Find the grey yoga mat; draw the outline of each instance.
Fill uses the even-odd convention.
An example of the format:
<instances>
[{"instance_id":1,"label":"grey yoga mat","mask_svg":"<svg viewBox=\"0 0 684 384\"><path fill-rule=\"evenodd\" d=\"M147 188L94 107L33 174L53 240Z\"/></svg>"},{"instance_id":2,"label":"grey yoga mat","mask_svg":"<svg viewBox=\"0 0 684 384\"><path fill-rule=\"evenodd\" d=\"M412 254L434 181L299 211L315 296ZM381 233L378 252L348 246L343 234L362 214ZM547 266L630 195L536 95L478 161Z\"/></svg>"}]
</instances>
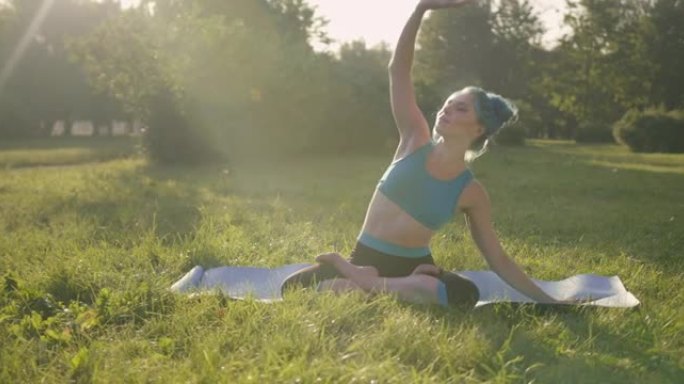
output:
<instances>
[{"instance_id":1,"label":"grey yoga mat","mask_svg":"<svg viewBox=\"0 0 684 384\"><path fill-rule=\"evenodd\" d=\"M275 268L243 267L225 266L206 270L200 266L196 266L171 286L171 291L179 293L194 293L209 292L218 290L230 298L239 299L251 298L258 301L269 302L282 300L281 289L282 284L289 275L311 265L309 264L293 264ZM610 307L633 307L639 305L639 300L632 294L626 290L618 276L609 277L590 274L574 275L564 280L554 281L534 280L546 293L555 298L568 300L572 299L581 300L583 305ZM473 281L481 294L476 307L499 302L530 303L534 302L508 285L493 271L461 271L456 273Z\"/></svg>"}]
</instances>

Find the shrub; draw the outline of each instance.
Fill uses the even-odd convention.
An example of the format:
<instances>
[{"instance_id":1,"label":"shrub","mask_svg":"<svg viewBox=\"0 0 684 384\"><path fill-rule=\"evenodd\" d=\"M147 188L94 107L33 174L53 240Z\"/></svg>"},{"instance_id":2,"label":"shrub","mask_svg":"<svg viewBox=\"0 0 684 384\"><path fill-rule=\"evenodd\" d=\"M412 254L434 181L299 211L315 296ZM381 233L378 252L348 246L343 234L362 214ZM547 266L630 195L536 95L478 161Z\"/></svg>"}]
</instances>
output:
<instances>
[{"instance_id":1,"label":"shrub","mask_svg":"<svg viewBox=\"0 0 684 384\"><path fill-rule=\"evenodd\" d=\"M151 159L159 163L168 164L192 164L205 163L220 160L221 155L214 150L210 143L198 128L190 123L187 114L181 106L181 102L170 92L157 95L152 102L149 119L147 120L148 130L145 134L145 147Z\"/></svg>"},{"instance_id":2,"label":"shrub","mask_svg":"<svg viewBox=\"0 0 684 384\"><path fill-rule=\"evenodd\" d=\"M494 141L497 144L507 146L519 146L525 144L526 133L524 127L519 124L514 124L514 125L501 129L499 133L495 136Z\"/></svg>"},{"instance_id":3,"label":"shrub","mask_svg":"<svg viewBox=\"0 0 684 384\"><path fill-rule=\"evenodd\" d=\"M8 96L4 96L0 95L0 121L0 137L3 138L29 137L34 130L35 132L35 123L31 117L31 113L28 107L20 103L19 101Z\"/></svg>"},{"instance_id":4,"label":"shrub","mask_svg":"<svg viewBox=\"0 0 684 384\"><path fill-rule=\"evenodd\" d=\"M544 122L538 108L533 107L529 102L522 100L514 100L514 104L518 107L518 114L519 118L515 125L509 128L517 129L521 128L524 132L526 137L531 138L540 138L545 136L545 129Z\"/></svg>"},{"instance_id":5,"label":"shrub","mask_svg":"<svg viewBox=\"0 0 684 384\"><path fill-rule=\"evenodd\" d=\"M630 110L619 121L614 124L613 133L616 140L620 143L626 145L634 152L657 152L684 153L684 111L666 111L662 109L651 109L644 111Z\"/></svg>"},{"instance_id":6,"label":"shrub","mask_svg":"<svg viewBox=\"0 0 684 384\"><path fill-rule=\"evenodd\" d=\"M574 140L578 143L614 143L614 138L610 126L597 123L583 123L576 128Z\"/></svg>"}]
</instances>

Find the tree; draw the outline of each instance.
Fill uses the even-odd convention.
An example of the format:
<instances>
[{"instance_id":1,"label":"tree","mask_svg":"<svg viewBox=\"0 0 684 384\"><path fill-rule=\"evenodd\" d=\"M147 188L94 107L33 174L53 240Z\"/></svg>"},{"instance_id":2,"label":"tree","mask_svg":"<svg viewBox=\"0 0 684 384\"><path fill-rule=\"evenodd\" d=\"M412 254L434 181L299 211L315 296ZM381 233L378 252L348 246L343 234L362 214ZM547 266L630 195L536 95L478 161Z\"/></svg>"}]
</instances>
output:
<instances>
[{"instance_id":1,"label":"tree","mask_svg":"<svg viewBox=\"0 0 684 384\"><path fill-rule=\"evenodd\" d=\"M468 85L477 84L487 85L487 75L495 71L490 69L493 64L494 48L494 37L491 25L491 3L487 1L480 4L456 10L445 10L431 13L423 23L418 40L419 51L416 57L415 71L421 98L426 99L429 110L435 110L447 95Z\"/></svg>"},{"instance_id":2,"label":"tree","mask_svg":"<svg viewBox=\"0 0 684 384\"><path fill-rule=\"evenodd\" d=\"M552 96L552 103L576 122L604 128L609 133L608 126L622 115L629 108L646 105L648 98L652 66L645 59L640 41L641 35L640 24L643 17L644 4L636 1L614 0L608 1L582 0L578 2L568 2L570 11L565 18L566 23L572 28L572 34L564 38L556 51L556 59L551 70L547 71L545 84Z\"/></svg>"},{"instance_id":3,"label":"tree","mask_svg":"<svg viewBox=\"0 0 684 384\"><path fill-rule=\"evenodd\" d=\"M417 56L416 74L418 92L421 105L425 110L436 110L446 95L467 85L479 85L487 89L521 102L530 112L538 109L552 110L542 88L541 63L545 57L541 42L543 28L530 3L525 0L512 0L501 2L483 2L479 5L453 11L432 13L426 21L419 37L420 50ZM540 131L539 123L532 127L532 121L551 119L545 117L551 113L541 113L541 118L524 119L525 129Z\"/></svg>"},{"instance_id":4,"label":"tree","mask_svg":"<svg viewBox=\"0 0 684 384\"><path fill-rule=\"evenodd\" d=\"M650 9L645 28L644 37L641 45L645 50L651 65L657 69L653 77L653 105L663 105L669 109L680 108L684 107L684 70L684 24L684 2L680 0L656 0Z\"/></svg>"},{"instance_id":5,"label":"tree","mask_svg":"<svg viewBox=\"0 0 684 384\"><path fill-rule=\"evenodd\" d=\"M67 43L70 39L87 34L100 22L119 9L117 4L111 1L102 3L81 2L73 0L58 1L50 4L38 0L10 1L7 26L3 35L3 56L7 57L14 52L22 54L14 58L17 64L8 75L7 82L0 102L6 104L4 109L12 111L14 117L1 124L4 132L23 136L49 133L49 129L55 120L91 119L90 112L93 105L94 95L92 88L88 85L80 67L71 61ZM26 34L28 44L25 50L16 49L19 43ZM32 30L28 27L36 20L43 21ZM45 11L44 18L39 18L39 10ZM23 109L22 117L18 117L16 111ZM110 104L112 100L98 99Z\"/></svg>"},{"instance_id":6,"label":"tree","mask_svg":"<svg viewBox=\"0 0 684 384\"><path fill-rule=\"evenodd\" d=\"M392 116L389 101L389 80L386 68L392 54L385 45L369 48L361 40L342 44L337 59L331 58L325 63L330 69L327 80L328 91L323 96L326 100L324 108L324 119L317 131L317 138L311 143L320 150L339 152L377 152L388 145L395 146L396 130Z\"/></svg>"},{"instance_id":7,"label":"tree","mask_svg":"<svg viewBox=\"0 0 684 384\"><path fill-rule=\"evenodd\" d=\"M166 144L162 146L150 143L150 149L187 145L189 138L198 141L189 147L197 149L197 157L203 157L207 153L229 153L234 156L254 154L261 156L278 152L294 152L305 148L322 118L313 118L309 105L316 107L323 92L320 79L326 75L311 47L311 40L322 35L318 33L319 21L305 2L300 0L241 0L228 2L211 0L187 0L170 2L149 2L103 25L91 36L80 41L76 50L92 81L99 89L106 90L123 102L127 110L156 125L151 125L149 138ZM158 124L172 120L152 116L153 105L165 105L171 108L153 108L157 112L166 110L173 116L181 116L188 121L173 128ZM189 130L194 134L179 133L174 129ZM191 152L186 151L187 161L193 161ZM172 95L175 100L158 101ZM178 143L167 138L183 138Z\"/></svg>"}]
</instances>

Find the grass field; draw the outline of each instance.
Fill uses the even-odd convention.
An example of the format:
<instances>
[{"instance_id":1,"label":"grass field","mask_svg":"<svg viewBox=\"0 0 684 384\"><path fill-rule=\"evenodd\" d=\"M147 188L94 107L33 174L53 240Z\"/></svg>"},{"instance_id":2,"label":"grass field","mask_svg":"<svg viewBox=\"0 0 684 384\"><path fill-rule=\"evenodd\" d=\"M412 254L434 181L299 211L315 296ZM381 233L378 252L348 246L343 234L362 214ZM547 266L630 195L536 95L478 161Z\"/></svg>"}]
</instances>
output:
<instances>
[{"instance_id":1,"label":"grass field","mask_svg":"<svg viewBox=\"0 0 684 384\"><path fill-rule=\"evenodd\" d=\"M523 148L497 148L474 164L475 174L486 185L494 205L495 225L506 250L535 278L556 279L579 273L617 274L643 304L635 309L495 305L472 311L403 304L390 297L335 296L303 290L290 294L285 302L267 305L248 301L234 302L215 295L192 299L171 295L166 288L193 266L247 265L268 266L309 261L318 253L333 250L350 253L375 184L389 160L387 156L298 159L286 162L190 168L155 168L136 155L131 142L99 142L93 150L87 142L65 145L28 143L0 146L0 268L4 286L0 294L0 382L127 382L443 383L447 382L626 383L676 383L684 376L684 155L638 155L616 146L577 146L568 142L534 142ZM459 217L436 236L432 249L438 264L450 269L482 269L486 267Z\"/></svg>"}]
</instances>

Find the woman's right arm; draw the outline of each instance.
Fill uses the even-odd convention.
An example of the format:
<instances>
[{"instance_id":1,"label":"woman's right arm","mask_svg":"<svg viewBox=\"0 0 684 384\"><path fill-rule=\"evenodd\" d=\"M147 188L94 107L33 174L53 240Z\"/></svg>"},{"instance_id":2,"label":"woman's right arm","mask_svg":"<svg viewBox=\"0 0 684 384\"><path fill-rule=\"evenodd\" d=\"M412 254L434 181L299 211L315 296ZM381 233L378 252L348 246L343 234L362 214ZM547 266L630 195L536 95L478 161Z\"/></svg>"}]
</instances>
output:
<instances>
[{"instance_id":1,"label":"woman's right arm","mask_svg":"<svg viewBox=\"0 0 684 384\"><path fill-rule=\"evenodd\" d=\"M428 10L442 8L457 7L473 2L473 0L421 0L409 18L403 29L388 67L390 80L390 97L393 116L400 135L400 143L397 153L398 157L425 143L430 137L429 125L417 104L411 74L417 34L424 16Z\"/></svg>"},{"instance_id":2,"label":"woman's right arm","mask_svg":"<svg viewBox=\"0 0 684 384\"><path fill-rule=\"evenodd\" d=\"M410 151L430 138L429 126L422 112L418 107L411 75L415 46L416 37L423 17L427 10L419 4L409 18L403 29L388 67L390 82L390 98L393 116L400 135L400 141L397 156L401 157L403 152Z\"/></svg>"}]
</instances>

